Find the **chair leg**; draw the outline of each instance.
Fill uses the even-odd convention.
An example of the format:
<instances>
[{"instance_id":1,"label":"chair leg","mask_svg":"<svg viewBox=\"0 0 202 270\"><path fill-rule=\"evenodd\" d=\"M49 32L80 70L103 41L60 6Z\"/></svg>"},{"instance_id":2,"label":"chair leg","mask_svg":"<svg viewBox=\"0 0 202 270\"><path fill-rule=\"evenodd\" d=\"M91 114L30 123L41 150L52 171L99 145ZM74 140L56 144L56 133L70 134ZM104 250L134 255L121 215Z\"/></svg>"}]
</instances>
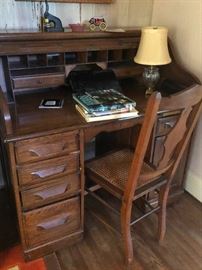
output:
<instances>
[{"instance_id":1,"label":"chair leg","mask_svg":"<svg viewBox=\"0 0 202 270\"><path fill-rule=\"evenodd\" d=\"M160 189L159 198L159 200L160 210L158 214L158 238L159 242L162 242L164 238L166 230L166 216L167 204L169 189L169 187L165 186Z\"/></svg>"},{"instance_id":2,"label":"chair leg","mask_svg":"<svg viewBox=\"0 0 202 270\"><path fill-rule=\"evenodd\" d=\"M124 243L125 254L126 262L127 265L131 264L133 260L133 245L132 240L130 227L131 217L132 204L128 207L127 205L123 203L122 205L121 212L121 227L122 235Z\"/></svg>"}]
</instances>

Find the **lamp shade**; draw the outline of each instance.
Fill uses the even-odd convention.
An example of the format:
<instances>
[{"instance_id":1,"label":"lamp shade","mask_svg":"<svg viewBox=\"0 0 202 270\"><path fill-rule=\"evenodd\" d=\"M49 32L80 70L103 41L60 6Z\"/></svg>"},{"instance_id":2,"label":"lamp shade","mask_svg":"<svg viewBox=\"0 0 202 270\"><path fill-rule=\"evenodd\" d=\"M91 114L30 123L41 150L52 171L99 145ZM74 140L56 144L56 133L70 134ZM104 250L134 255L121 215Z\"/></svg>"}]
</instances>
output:
<instances>
[{"instance_id":1,"label":"lamp shade","mask_svg":"<svg viewBox=\"0 0 202 270\"><path fill-rule=\"evenodd\" d=\"M171 61L169 54L167 42L167 37L168 29L164 27L146 27L142 29L142 31L141 38L138 50L134 60L137 63L145 65L164 65L170 63Z\"/></svg>"}]
</instances>

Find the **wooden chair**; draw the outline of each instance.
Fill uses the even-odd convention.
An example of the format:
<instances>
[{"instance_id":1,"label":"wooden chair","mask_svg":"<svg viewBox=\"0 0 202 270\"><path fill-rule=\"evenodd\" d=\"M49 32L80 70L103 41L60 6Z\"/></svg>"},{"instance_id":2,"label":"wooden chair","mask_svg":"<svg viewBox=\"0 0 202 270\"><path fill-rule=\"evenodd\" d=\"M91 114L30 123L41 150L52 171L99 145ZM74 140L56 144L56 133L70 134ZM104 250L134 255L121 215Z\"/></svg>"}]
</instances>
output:
<instances>
[{"instance_id":1,"label":"wooden chair","mask_svg":"<svg viewBox=\"0 0 202 270\"><path fill-rule=\"evenodd\" d=\"M202 105L202 87L198 85L194 85L190 89L162 99L160 93L154 93L149 99L146 110L144 119L139 136L135 151L131 151L128 147L92 160L86 163L86 177L91 180L110 193L121 200L121 229L124 242L125 255L127 263L131 263L133 259L133 248L130 227L138 221L152 213L158 211L158 235L159 241L163 240L166 229L166 208L169 190L170 185L184 151L188 143L199 116ZM164 146L164 150L157 166L156 167L144 161L145 154L149 143L150 137L156 118L157 110L164 111L175 111L179 113L179 117L176 123L165 137ZM131 213L133 204L136 200L152 191L157 189L159 192L157 207L153 207L149 204L150 210L141 217L131 222ZM90 189L87 191L106 205L108 204Z\"/></svg>"}]
</instances>

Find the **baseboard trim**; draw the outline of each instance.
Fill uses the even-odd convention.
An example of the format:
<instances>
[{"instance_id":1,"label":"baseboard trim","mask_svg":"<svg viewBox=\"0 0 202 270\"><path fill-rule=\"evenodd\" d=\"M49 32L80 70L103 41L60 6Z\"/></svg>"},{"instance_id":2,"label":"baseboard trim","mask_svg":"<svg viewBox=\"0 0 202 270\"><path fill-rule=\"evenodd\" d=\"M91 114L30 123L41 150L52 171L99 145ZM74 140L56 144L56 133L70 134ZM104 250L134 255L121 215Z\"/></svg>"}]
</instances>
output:
<instances>
[{"instance_id":1,"label":"baseboard trim","mask_svg":"<svg viewBox=\"0 0 202 270\"><path fill-rule=\"evenodd\" d=\"M191 171L189 170L187 173L187 178L185 184L185 190L189 193L195 198L201 202L202 202L202 179Z\"/></svg>"}]
</instances>

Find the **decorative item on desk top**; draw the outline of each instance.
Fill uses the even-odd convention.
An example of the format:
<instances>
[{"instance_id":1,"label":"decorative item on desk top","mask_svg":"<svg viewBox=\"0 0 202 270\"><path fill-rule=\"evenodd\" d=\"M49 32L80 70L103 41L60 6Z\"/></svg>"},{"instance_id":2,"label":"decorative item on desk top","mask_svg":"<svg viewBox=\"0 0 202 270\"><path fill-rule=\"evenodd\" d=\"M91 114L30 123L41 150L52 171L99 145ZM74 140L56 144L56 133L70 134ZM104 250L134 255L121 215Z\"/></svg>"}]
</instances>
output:
<instances>
[{"instance_id":1,"label":"decorative item on desk top","mask_svg":"<svg viewBox=\"0 0 202 270\"><path fill-rule=\"evenodd\" d=\"M170 64L171 60L168 49L167 41L167 37L168 29L164 27L150 26L152 27L144 27L142 30L141 38L138 50L134 60L137 64L147 65L150 67L145 67L143 74L143 78L144 82L147 86L146 95L150 95L155 90L155 86L160 77L159 70L156 66Z\"/></svg>"},{"instance_id":2,"label":"decorative item on desk top","mask_svg":"<svg viewBox=\"0 0 202 270\"><path fill-rule=\"evenodd\" d=\"M72 32L83 32L85 28L85 24L76 23L74 24L69 24L70 28L71 28Z\"/></svg>"},{"instance_id":3,"label":"decorative item on desk top","mask_svg":"<svg viewBox=\"0 0 202 270\"><path fill-rule=\"evenodd\" d=\"M63 28L61 20L57 17L49 13L49 7L48 0L45 0L46 8L44 15L43 30L46 32L64 32L64 28Z\"/></svg>"},{"instance_id":4,"label":"decorative item on desk top","mask_svg":"<svg viewBox=\"0 0 202 270\"><path fill-rule=\"evenodd\" d=\"M90 25L89 26L89 27L91 31L95 31L97 29L102 30L100 31L105 31L107 28L107 24L104 18L102 16L100 17L94 17L89 20Z\"/></svg>"}]
</instances>

